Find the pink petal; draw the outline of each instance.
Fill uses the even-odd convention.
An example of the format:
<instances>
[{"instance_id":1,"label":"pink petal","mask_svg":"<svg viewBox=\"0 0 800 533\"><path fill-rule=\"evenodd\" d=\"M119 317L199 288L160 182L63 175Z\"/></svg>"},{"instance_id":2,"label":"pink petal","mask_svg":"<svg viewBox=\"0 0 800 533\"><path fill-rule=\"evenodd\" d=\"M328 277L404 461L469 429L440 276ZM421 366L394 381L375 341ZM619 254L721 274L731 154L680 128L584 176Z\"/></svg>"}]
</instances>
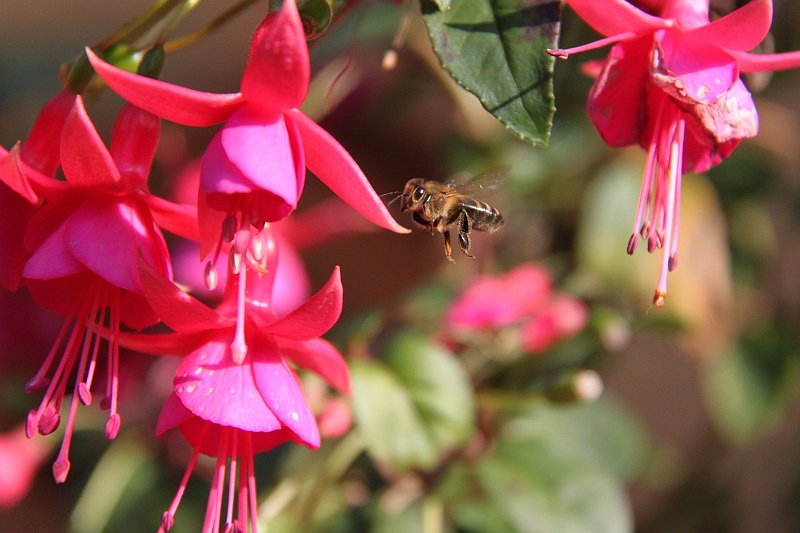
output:
<instances>
[{"instance_id":1,"label":"pink petal","mask_svg":"<svg viewBox=\"0 0 800 533\"><path fill-rule=\"evenodd\" d=\"M330 197L315 204L299 213L280 221L274 226L282 238L290 243L292 248L303 250L336 239L355 234L360 234L377 231L377 227L362 217L337 197Z\"/></svg>"},{"instance_id":2,"label":"pink petal","mask_svg":"<svg viewBox=\"0 0 800 533\"><path fill-rule=\"evenodd\" d=\"M217 191L224 192L247 192L261 190L268 192L294 210L303 188L305 176L305 165L302 153L302 147L295 126L281 115L265 115L248 106L244 106L231 117L222 130L221 139L222 146L227 158L245 179L249 190L241 191L241 184L231 183L233 188L229 190L223 189L217 177ZM201 187L207 190L212 190L209 182L210 174L201 172ZM273 221L284 217L268 216L268 220Z\"/></svg>"},{"instance_id":3,"label":"pink petal","mask_svg":"<svg viewBox=\"0 0 800 533\"><path fill-rule=\"evenodd\" d=\"M651 70L652 81L674 98L687 103L712 103L719 99L733 84L738 79L739 73L735 59L724 50L709 43L689 38L685 33L677 31L665 31L662 38L656 41L656 46L652 57Z\"/></svg>"},{"instance_id":4,"label":"pink petal","mask_svg":"<svg viewBox=\"0 0 800 533\"><path fill-rule=\"evenodd\" d=\"M282 356L291 360L302 368L316 373L332 386L344 394L350 395L350 375L346 363L337 349L330 343L323 339L314 339L307 341L295 341L287 339L276 338L279 351Z\"/></svg>"},{"instance_id":5,"label":"pink petal","mask_svg":"<svg viewBox=\"0 0 800 533\"><path fill-rule=\"evenodd\" d=\"M155 270L146 262L140 258L138 262L140 280L143 292L152 307L164 323L172 329L182 333L190 333L223 327L227 325L215 311L186 293Z\"/></svg>"},{"instance_id":6,"label":"pink petal","mask_svg":"<svg viewBox=\"0 0 800 533\"><path fill-rule=\"evenodd\" d=\"M148 194L142 197L150 211L157 225L167 231L190 240L197 241L199 236L197 217L197 208L192 205L172 203L157 196Z\"/></svg>"},{"instance_id":7,"label":"pink petal","mask_svg":"<svg viewBox=\"0 0 800 533\"><path fill-rule=\"evenodd\" d=\"M79 208L86 197L73 189L61 194L57 195L50 201L44 203L42 207L36 210L25 229L24 243L27 250L34 250L47 240L54 231L67 220L75 210Z\"/></svg>"},{"instance_id":8,"label":"pink petal","mask_svg":"<svg viewBox=\"0 0 800 533\"><path fill-rule=\"evenodd\" d=\"M39 198L34 189L26 173L23 169L24 164L21 159L20 152L20 143L16 143L8 153L0 147L3 152L0 156L0 182L4 183L8 188L14 191L20 196L25 199L31 204L35 204L39 203Z\"/></svg>"},{"instance_id":9,"label":"pink petal","mask_svg":"<svg viewBox=\"0 0 800 533\"><path fill-rule=\"evenodd\" d=\"M328 331L337 321L341 312L343 295L339 267L337 266L326 284L316 293L299 307L271 323L267 324L256 322L262 332L301 341L316 338Z\"/></svg>"},{"instance_id":10,"label":"pink petal","mask_svg":"<svg viewBox=\"0 0 800 533\"><path fill-rule=\"evenodd\" d=\"M0 255L3 259L0 263L0 285L10 291L15 291L21 282L23 269L28 257L23 238L26 226L33 215L36 208L4 184L0 184Z\"/></svg>"},{"instance_id":11,"label":"pink petal","mask_svg":"<svg viewBox=\"0 0 800 533\"><path fill-rule=\"evenodd\" d=\"M792 69L800 67L800 51L796 51L776 54L754 54L731 51L731 53L736 59L739 67L739 71L743 73L752 72L777 71Z\"/></svg>"},{"instance_id":12,"label":"pink petal","mask_svg":"<svg viewBox=\"0 0 800 533\"><path fill-rule=\"evenodd\" d=\"M62 132L61 153L62 167L67 180L72 186L87 187L102 187L107 188L119 183L121 179L119 172L111 156L87 114L82 99L78 98L67 118Z\"/></svg>"},{"instance_id":13,"label":"pink petal","mask_svg":"<svg viewBox=\"0 0 800 533\"><path fill-rule=\"evenodd\" d=\"M265 432L280 429L283 424L273 413L260 392L263 388L256 386L256 374L264 370L263 366L258 367L248 358L242 365L234 364L230 354L230 338L223 336L203 344L187 356L176 371L174 382L174 390L183 405L195 415L207 421L244 430Z\"/></svg>"},{"instance_id":14,"label":"pink petal","mask_svg":"<svg viewBox=\"0 0 800 533\"><path fill-rule=\"evenodd\" d=\"M276 348L260 343L256 346L251 346L253 357L253 377L263 399L277 418L303 442L310 447L315 448L319 446L320 440L319 433L315 418L311 412L300 388L296 376L281 357L275 352Z\"/></svg>"},{"instance_id":15,"label":"pink petal","mask_svg":"<svg viewBox=\"0 0 800 533\"><path fill-rule=\"evenodd\" d=\"M720 47L734 50L747 51L753 49L765 39L769 32L772 20L772 0L752 0L743 6L727 15L706 25L691 30L686 34L700 42L706 42Z\"/></svg>"},{"instance_id":16,"label":"pink petal","mask_svg":"<svg viewBox=\"0 0 800 533\"><path fill-rule=\"evenodd\" d=\"M179 424L180 431L193 448L199 449L200 453L215 458L224 453L229 453L227 448L230 444L230 428L208 422L197 416L193 415ZM262 453L290 440L297 442L297 437L284 427L277 430L266 432L250 432L244 433L251 444L253 453ZM239 442L242 443L242 429L240 433ZM306 444L301 441L297 444Z\"/></svg>"},{"instance_id":17,"label":"pink petal","mask_svg":"<svg viewBox=\"0 0 800 533\"><path fill-rule=\"evenodd\" d=\"M75 316L76 305L84 301L93 284L97 282L97 275L85 269L78 273L52 279L26 279L25 284L34 300L41 306L62 316L71 317Z\"/></svg>"},{"instance_id":18,"label":"pink petal","mask_svg":"<svg viewBox=\"0 0 800 533\"><path fill-rule=\"evenodd\" d=\"M78 99L77 95L67 90L62 90L44 106L37 117L31 130L24 144L22 151L23 159L26 163L45 175L53 177L60 164L60 148L62 129L67 116Z\"/></svg>"},{"instance_id":19,"label":"pink petal","mask_svg":"<svg viewBox=\"0 0 800 533\"><path fill-rule=\"evenodd\" d=\"M625 0L607 0L600 2L596 0L567 0L568 4L584 21L601 34L609 36L630 32L638 32L653 31L657 29L667 27L667 21L650 15L640 10Z\"/></svg>"},{"instance_id":20,"label":"pink petal","mask_svg":"<svg viewBox=\"0 0 800 533\"><path fill-rule=\"evenodd\" d=\"M251 206L268 221L278 220L289 214L296 206L297 196L296 192L290 195L293 199L293 203L289 203L283 198L253 183L228 157L222 145L222 132L219 132L212 140L204 154L201 165L201 196L205 199L205 203L213 209L227 213L238 210L244 202ZM288 188L285 181L277 186L284 192Z\"/></svg>"},{"instance_id":21,"label":"pink petal","mask_svg":"<svg viewBox=\"0 0 800 533\"><path fill-rule=\"evenodd\" d=\"M248 62L242 80L242 93L248 103L269 111L280 111L299 107L305 98L308 88L310 76L309 55L303 28L295 2L284 2L280 10L269 14L258 27L253 37Z\"/></svg>"},{"instance_id":22,"label":"pink petal","mask_svg":"<svg viewBox=\"0 0 800 533\"><path fill-rule=\"evenodd\" d=\"M168 258L168 252L162 236L153 223L151 218L142 204L134 198L127 197L109 198L99 197L87 201L67 220L65 236L70 246L70 253L80 262L113 285L141 294L137 264L137 257L141 254L145 261L153 266L164 275L169 277L171 273Z\"/></svg>"},{"instance_id":23,"label":"pink petal","mask_svg":"<svg viewBox=\"0 0 800 533\"><path fill-rule=\"evenodd\" d=\"M758 115L752 97L742 81L737 79L732 88L713 104L688 106L685 111L697 118L709 135L713 137L716 143L720 144L733 139L739 139L753 137L758 133Z\"/></svg>"},{"instance_id":24,"label":"pink petal","mask_svg":"<svg viewBox=\"0 0 800 533\"><path fill-rule=\"evenodd\" d=\"M162 436L166 432L176 427L190 418L194 416L181 402L176 394L173 391L168 397L159 415L155 432L158 437Z\"/></svg>"},{"instance_id":25,"label":"pink petal","mask_svg":"<svg viewBox=\"0 0 800 533\"><path fill-rule=\"evenodd\" d=\"M283 315L302 304L309 296L311 292L311 285L302 259L289 240L283 238L279 238L280 259L277 263L274 286L272 292L272 308L278 316Z\"/></svg>"},{"instance_id":26,"label":"pink petal","mask_svg":"<svg viewBox=\"0 0 800 533\"><path fill-rule=\"evenodd\" d=\"M296 123L302 138L307 167L338 196L368 220L381 227L400 233L411 232L397 223L391 216L362 171L346 150L327 132L299 110L291 110L288 114Z\"/></svg>"},{"instance_id":27,"label":"pink petal","mask_svg":"<svg viewBox=\"0 0 800 533\"><path fill-rule=\"evenodd\" d=\"M35 250L26 263L22 273L25 278L46 280L64 277L84 271L86 267L71 254L67 246L66 224L62 224L39 246Z\"/></svg>"},{"instance_id":28,"label":"pink petal","mask_svg":"<svg viewBox=\"0 0 800 533\"><path fill-rule=\"evenodd\" d=\"M602 71L594 83L588 99L587 110L591 120L603 140L612 147L622 147L637 142L641 131L645 127L649 111L646 106L646 88L648 77L647 65L652 41L650 36L615 45L611 50Z\"/></svg>"},{"instance_id":29,"label":"pink petal","mask_svg":"<svg viewBox=\"0 0 800 533\"><path fill-rule=\"evenodd\" d=\"M198 194L197 211L197 220L199 229L200 259L205 259L215 248L220 241L222 229L222 225L227 215L227 210L220 210L212 208L209 203L209 193L201 189Z\"/></svg>"},{"instance_id":30,"label":"pink petal","mask_svg":"<svg viewBox=\"0 0 800 533\"><path fill-rule=\"evenodd\" d=\"M240 93L218 94L192 90L140 75L133 74L108 64L93 53L90 49L86 48L86 52L93 67L100 78L125 100L162 118L181 124L200 127L213 125L225 120L245 101Z\"/></svg>"},{"instance_id":31,"label":"pink petal","mask_svg":"<svg viewBox=\"0 0 800 533\"><path fill-rule=\"evenodd\" d=\"M161 120L154 115L140 108L127 104L120 111L115 122L109 151L124 181L124 188L129 190L137 188L147 190L147 182L160 135L161 127Z\"/></svg>"}]
</instances>

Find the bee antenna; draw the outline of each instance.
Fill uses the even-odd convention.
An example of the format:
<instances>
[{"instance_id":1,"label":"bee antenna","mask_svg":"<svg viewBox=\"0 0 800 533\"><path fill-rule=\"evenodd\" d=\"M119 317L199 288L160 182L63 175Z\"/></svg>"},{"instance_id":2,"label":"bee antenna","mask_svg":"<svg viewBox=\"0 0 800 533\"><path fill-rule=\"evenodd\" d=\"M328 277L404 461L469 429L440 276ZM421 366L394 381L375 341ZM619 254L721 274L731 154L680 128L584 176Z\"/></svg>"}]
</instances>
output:
<instances>
[{"instance_id":1,"label":"bee antenna","mask_svg":"<svg viewBox=\"0 0 800 533\"><path fill-rule=\"evenodd\" d=\"M402 193L399 191L393 191L391 192L384 193L378 196L382 198L390 195L398 195Z\"/></svg>"},{"instance_id":2,"label":"bee antenna","mask_svg":"<svg viewBox=\"0 0 800 533\"><path fill-rule=\"evenodd\" d=\"M394 203L398 200L403 197L403 193L399 192L393 193L397 195L398 196L396 196L390 200L388 204L386 204L386 207L388 207Z\"/></svg>"}]
</instances>

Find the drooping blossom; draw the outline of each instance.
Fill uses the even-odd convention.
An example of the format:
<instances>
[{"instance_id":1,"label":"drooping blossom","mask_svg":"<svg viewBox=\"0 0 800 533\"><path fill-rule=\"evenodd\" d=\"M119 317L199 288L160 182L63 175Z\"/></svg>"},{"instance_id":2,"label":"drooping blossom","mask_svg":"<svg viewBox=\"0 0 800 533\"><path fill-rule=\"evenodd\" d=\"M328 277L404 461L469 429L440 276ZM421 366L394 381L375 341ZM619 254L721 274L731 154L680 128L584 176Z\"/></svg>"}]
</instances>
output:
<instances>
[{"instance_id":1,"label":"drooping blossom","mask_svg":"<svg viewBox=\"0 0 800 533\"><path fill-rule=\"evenodd\" d=\"M159 118L132 106L124 106L117 120L110 149L106 148L86 113L81 99L77 97L61 128L60 163L67 181L56 180L23 163L18 150L9 152L10 162L0 178L15 191L26 191L41 204L16 238L24 242L28 256L22 271L23 280L37 303L67 318L39 370L26 386L27 391L45 390L40 406L28 414L27 435L52 433L60 423L60 410L69 381L74 382L61 449L53 466L55 481L64 482L70 467L68 456L79 401L87 406L92 400L91 392L100 351L100 338L95 331L97 326L107 326L117 332L121 324L138 329L157 322L158 318L143 297L138 277L137 258L141 258L167 277L171 275L169 257L159 224L183 235L196 233L193 212L150 195L145 184L160 130ZM118 391L119 345L112 335L107 350L108 376L103 404L110 409L105 435L112 440L119 430Z\"/></svg>"},{"instance_id":2,"label":"drooping blossom","mask_svg":"<svg viewBox=\"0 0 800 533\"><path fill-rule=\"evenodd\" d=\"M474 332L490 332L510 327L518 329L521 348L530 353L540 353L559 340L575 334L585 327L588 317L586 306L574 297L553 290L549 274L539 266L532 264L522 264L503 276L481 275L457 296L445 314L445 325L448 332L457 337Z\"/></svg>"},{"instance_id":3,"label":"drooping blossom","mask_svg":"<svg viewBox=\"0 0 800 533\"><path fill-rule=\"evenodd\" d=\"M333 191L363 216L379 226L399 232L408 232L394 221L354 160L334 138L298 109L306 97L310 76L309 56L301 21L294 1L286 1L278 11L268 14L256 30L251 43L250 54L242 79L240 93L218 94L196 91L123 71L106 63L87 50L91 63L100 77L123 98L168 120L191 126L207 126L224 121L224 125L211 142L202 159L198 208L203 258L220 247L220 237L230 242L231 236L247 222L257 226L282 219L295 209L304 185L306 166Z\"/></svg>"},{"instance_id":4,"label":"drooping blossom","mask_svg":"<svg viewBox=\"0 0 800 533\"><path fill-rule=\"evenodd\" d=\"M759 55L748 53L762 41L769 31L772 17L772 0L753 0L737 10L715 21L709 21L709 0L665 0L647 5L660 10L659 16L650 15L624 0L566 0L576 13L605 38L576 48L548 51L559 58L613 44L589 95L588 112L600 136L612 147L637 143L647 151L647 160L632 232L627 248L629 254L634 253L639 236L647 242L648 251L662 250L660 275L654 298L654 305L663 305L667 291L667 273L677 268L681 186L681 178L684 172L703 172L727 158L743 139L758 134L758 117L752 97L739 77L740 73L786 69L800 66L800 52Z\"/></svg>"},{"instance_id":5,"label":"drooping blossom","mask_svg":"<svg viewBox=\"0 0 800 533\"><path fill-rule=\"evenodd\" d=\"M317 373L339 391L349 395L350 379L345 362L333 345L320 338L336 321L341 311L342 291L338 267L323 288L296 309L282 316L274 314L271 297L278 258L277 242L268 226L262 233L265 237L264 267L260 272L252 269L230 270L224 299L216 309L211 309L188 295L146 264L141 264L141 280L148 300L161 318L175 333L155 335L134 334L122 335L121 340L126 346L150 353L172 353L184 355L175 375L173 392L164 409L159 424L159 433L178 426L196 451L176 497L162 521L163 529L169 529L198 453L218 458L203 531L214 531L220 519L226 460L231 459L227 524L233 524L232 510L234 493L239 502L237 521L240 526L255 509L255 482L252 472L252 455L288 440L313 448L319 447L320 435L316 421L307 404L295 373L289 362ZM237 467L239 471L239 486L235 483Z\"/></svg>"}]
</instances>

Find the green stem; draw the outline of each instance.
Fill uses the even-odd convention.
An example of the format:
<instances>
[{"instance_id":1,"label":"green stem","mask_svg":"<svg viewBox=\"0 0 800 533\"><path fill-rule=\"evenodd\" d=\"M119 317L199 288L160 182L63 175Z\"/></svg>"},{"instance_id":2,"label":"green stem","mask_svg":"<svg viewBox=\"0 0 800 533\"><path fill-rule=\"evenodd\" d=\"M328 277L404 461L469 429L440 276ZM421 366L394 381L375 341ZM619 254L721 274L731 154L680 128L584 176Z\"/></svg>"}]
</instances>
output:
<instances>
[{"instance_id":1,"label":"green stem","mask_svg":"<svg viewBox=\"0 0 800 533\"><path fill-rule=\"evenodd\" d=\"M134 41L146 33L169 13L187 1L185 0L155 0L148 9L118 29L95 46L94 49L100 52L116 44L123 43L129 43Z\"/></svg>"},{"instance_id":2,"label":"green stem","mask_svg":"<svg viewBox=\"0 0 800 533\"><path fill-rule=\"evenodd\" d=\"M442 501L436 497L429 495L423 499L422 514L422 533L442 533L444 530L444 506Z\"/></svg>"},{"instance_id":3,"label":"green stem","mask_svg":"<svg viewBox=\"0 0 800 533\"><path fill-rule=\"evenodd\" d=\"M215 18L207 25L195 31L164 43L164 49L167 54L187 47L195 43L221 26L249 6L260 0L241 0L232 6Z\"/></svg>"}]
</instances>

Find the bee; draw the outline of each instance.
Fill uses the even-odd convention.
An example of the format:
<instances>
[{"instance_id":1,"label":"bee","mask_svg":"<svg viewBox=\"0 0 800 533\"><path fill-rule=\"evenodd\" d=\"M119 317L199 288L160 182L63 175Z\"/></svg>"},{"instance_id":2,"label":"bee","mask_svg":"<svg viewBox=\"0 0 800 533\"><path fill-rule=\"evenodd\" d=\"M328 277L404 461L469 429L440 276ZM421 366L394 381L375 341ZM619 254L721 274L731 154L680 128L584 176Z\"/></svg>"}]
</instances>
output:
<instances>
[{"instance_id":1,"label":"bee","mask_svg":"<svg viewBox=\"0 0 800 533\"><path fill-rule=\"evenodd\" d=\"M444 239L444 251L448 261L455 263L451 253L450 228L457 228L459 247L463 254L474 259L470 253L471 243L470 230L485 231L492 234L504 225L504 219L499 210L487 203L471 198L475 193L493 189L510 171L509 165L492 168L474 176L468 173L461 173L451 177L443 183L438 181L415 178L408 181L399 196L401 211L411 211L414 223L433 232L443 233Z\"/></svg>"}]
</instances>

